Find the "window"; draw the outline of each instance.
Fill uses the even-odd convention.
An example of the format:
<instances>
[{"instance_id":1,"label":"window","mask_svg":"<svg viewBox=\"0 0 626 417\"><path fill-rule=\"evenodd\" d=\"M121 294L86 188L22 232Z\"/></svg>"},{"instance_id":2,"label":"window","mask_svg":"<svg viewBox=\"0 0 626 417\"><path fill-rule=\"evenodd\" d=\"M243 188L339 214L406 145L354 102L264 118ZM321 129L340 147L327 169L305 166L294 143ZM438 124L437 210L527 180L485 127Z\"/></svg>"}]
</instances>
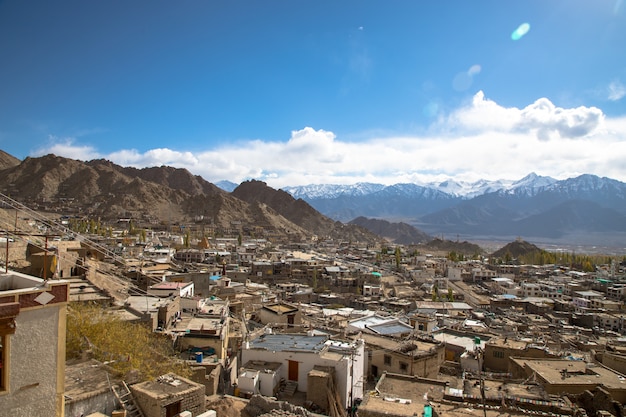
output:
<instances>
[{"instance_id":1,"label":"window","mask_svg":"<svg viewBox=\"0 0 626 417\"><path fill-rule=\"evenodd\" d=\"M387 365L391 365L391 356L389 355L384 355L384 364Z\"/></svg>"},{"instance_id":2,"label":"window","mask_svg":"<svg viewBox=\"0 0 626 417\"><path fill-rule=\"evenodd\" d=\"M504 352L502 351L493 351L493 356L496 358L504 358Z\"/></svg>"},{"instance_id":3,"label":"window","mask_svg":"<svg viewBox=\"0 0 626 417\"><path fill-rule=\"evenodd\" d=\"M399 366L401 371L403 372L407 372L408 370L408 364L404 362L399 362Z\"/></svg>"}]
</instances>

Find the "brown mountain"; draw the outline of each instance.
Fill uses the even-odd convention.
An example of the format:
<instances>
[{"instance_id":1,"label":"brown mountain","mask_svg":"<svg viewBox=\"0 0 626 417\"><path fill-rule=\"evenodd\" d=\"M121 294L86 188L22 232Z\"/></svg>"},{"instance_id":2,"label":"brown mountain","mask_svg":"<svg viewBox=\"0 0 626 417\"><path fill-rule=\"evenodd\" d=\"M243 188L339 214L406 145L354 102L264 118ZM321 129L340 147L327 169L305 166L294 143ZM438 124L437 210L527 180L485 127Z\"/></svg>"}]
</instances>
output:
<instances>
[{"instance_id":1,"label":"brown mountain","mask_svg":"<svg viewBox=\"0 0 626 417\"><path fill-rule=\"evenodd\" d=\"M407 245L425 243L433 239L432 237L412 226L402 222L391 222L380 219L372 219L361 216L349 222L349 224L355 224L365 228L376 234L385 238L394 243L399 244Z\"/></svg>"},{"instance_id":2,"label":"brown mountain","mask_svg":"<svg viewBox=\"0 0 626 417\"><path fill-rule=\"evenodd\" d=\"M249 226L260 225L280 236L295 230L305 236L307 232L278 215L268 211L261 211L219 189L201 178L193 175L186 170L167 167L139 169L121 167L106 160L96 160L85 162L49 155L38 158L27 158L17 166L4 170L0 183L0 188L14 198L38 209L55 211L68 214L82 214L101 217L105 220L115 220L120 217L131 217L139 221L174 223L190 223L198 221L224 229L232 229L234 224Z\"/></svg>"},{"instance_id":3,"label":"brown mountain","mask_svg":"<svg viewBox=\"0 0 626 417\"><path fill-rule=\"evenodd\" d=\"M271 189L264 184L248 194L244 185L239 194L229 194L198 176L192 175L189 171L165 166L140 169L120 166L102 159L85 162L50 155L36 158L27 158L17 165L4 169L0 181L0 191L32 208L73 215L96 216L109 221L114 221L121 217L131 217L139 223L164 224L195 224L213 228L224 233L234 233L238 230L261 232L275 239L308 240L313 236L336 236L343 229L343 225L326 218L302 201L288 205L285 195L294 200L289 194ZM353 232L354 240L374 240L371 234Z\"/></svg>"},{"instance_id":4,"label":"brown mountain","mask_svg":"<svg viewBox=\"0 0 626 417\"><path fill-rule=\"evenodd\" d=\"M21 161L17 158L1 150L0 151L0 170L1 170L15 166L19 165Z\"/></svg>"},{"instance_id":5,"label":"brown mountain","mask_svg":"<svg viewBox=\"0 0 626 417\"><path fill-rule=\"evenodd\" d=\"M519 239L509 243L503 247L496 251L491 255L494 258L503 258L507 253L513 258L519 258L520 256L529 254L535 252L539 252L542 250L535 245L526 241Z\"/></svg>"},{"instance_id":6,"label":"brown mountain","mask_svg":"<svg viewBox=\"0 0 626 417\"><path fill-rule=\"evenodd\" d=\"M479 245L465 241L454 241L435 238L424 245L425 250L430 250L445 253L456 252L456 253L471 257L475 255L479 255L484 253L484 250Z\"/></svg>"},{"instance_id":7,"label":"brown mountain","mask_svg":"<svg viewBox=\"0 0 626 417\"><path fill-rule=\"evenodd\" d=\"M329 238L365 242L378 242L381 238L364 228L357 225L344 224L326 217L320 213L302 199L296 199L290 194L282 190L275 190L262 181L251 180L242 183L230 194L253 205L270 207L290 221L307 230L314 231L319 238Z\"/></svg>"}]
</instances>

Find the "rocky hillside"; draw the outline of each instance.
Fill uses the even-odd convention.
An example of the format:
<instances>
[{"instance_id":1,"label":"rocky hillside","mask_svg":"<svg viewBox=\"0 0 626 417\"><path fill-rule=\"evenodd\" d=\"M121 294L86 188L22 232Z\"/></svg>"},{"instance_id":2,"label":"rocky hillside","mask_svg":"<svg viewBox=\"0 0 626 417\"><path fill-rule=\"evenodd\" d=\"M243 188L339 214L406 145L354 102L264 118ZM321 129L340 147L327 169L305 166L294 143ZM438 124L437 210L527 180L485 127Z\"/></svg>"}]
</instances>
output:
<instances>
[{"instance_id":1,"label":"rocky hillside","mask_svg":"<svg viewBox=\"0 0 626 417\"><path fill-rule=\"evenodd\" d=\"M297 200L288 193L282 190L274 190L264 182L252 180L243 182L233 190L232 195L255 206L262 208L269 207L290 221L307 230L315 231L319 238L328 238L365 242L374 242L380 240L378 236L359 226L346 224L331 219L321 214L302 199Z\"/></svg>"},{"instance_id":2,"label":"rocky hillside","mask_svg":"<svg viewBox=\"0 0 626 417\"><path fill-rule=\"evenodd\" d=\"M20 164L20 160L19 159L0 150L0 170L8 168L19 165Z\"/></svg>"},{"instance_id":3,"label":"rocky hillside","mask_svg":"<svg viewBox=\"0 0 626 417\"><path fill-rule=\"evenodd\" d=\"M479 245L465 241L453 241L436 238L424 244L424 250L428 250L444 254L454 252L465 256L472 257L476 255L481 255L485 252Z\"/></svg>"},{"instance_id":4,"label":"rocky hillside","mask_svg":"<svg viewBox=\"0 0 626 417\"><path fill-rule=\"evenodd\" d=\"M425 243L431 240L432 237L416 228L408 224L401 222L391 222L379 219L369 219L361 216L348 223L361 226L382 237L394 243L399 244L407 245Z\"/></svg>"},{"instance_id":5,"label":"rocky hillside","mask_svg":"<svg viewBox=\"0 0 626 417\"><path fill-rule=\"evenodd\" d=\"M257 189L244 187L236 194L232 195L186 170L169 167L156 167L140 169L119 166L107 160L96 160L85 162L49 155L37 158L27 158L19 164L0 169L0 191L36 209L54 211L62 214L96 216L108 220L115 220L121 217L128 217L151 224L201 224L231 231L236 228L263 230L271 236L293 240L308 240L313 236L337 235L343 225L324 217L302 201L291 204L280 204L282 194L293 200L288 194L264 186ZM374 239L370 233L354 233L355 237Z\"/></svg>"},{"instance_id":6,"label":"rocky hillside","mask_svg":"<svg viewBox=\"0 0 626 417\"><path fill-rule=\"evenodd\" d=\"M530 254L534 252L539 252L542 250L535 245L520 239L509 243L495 252L491 256L494 258L504 258L508 254L513 258L518 258L521 256Z\"/></svg>"}]
</instances>

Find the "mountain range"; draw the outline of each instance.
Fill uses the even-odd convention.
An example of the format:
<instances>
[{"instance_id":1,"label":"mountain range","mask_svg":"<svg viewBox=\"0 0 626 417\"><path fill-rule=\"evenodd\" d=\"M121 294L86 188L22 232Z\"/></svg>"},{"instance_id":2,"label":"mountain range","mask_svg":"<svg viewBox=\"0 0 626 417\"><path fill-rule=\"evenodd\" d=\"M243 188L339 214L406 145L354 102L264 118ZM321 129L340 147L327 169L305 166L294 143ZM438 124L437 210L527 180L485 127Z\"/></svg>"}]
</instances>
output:
<instances>
[{"instance_id":1,"label":"mountain range","mask_svg":"<svg viewBox=\"0 0 626 417\"><path fill-rule=\"evenodd\" d=\"M613 179L588 175L561 180L531 174L517 181L479 181L472 183L449 181L430 184L405 184L385 185L370 183L350 185L314 185L274 189L260 181L246 181L238 185L225 181L213 184L185 170L166 166L145 168L122 167L103 159L85 162L51 155L20 160L0 151L0 191L30 206L45 210L62 203L62 210L83 216L94 216L111 220L121 217L129 217L152 224L200 224L232 231L232 226L270 231L273 236L293 241L328 238L365 242L378 242L382 238L399 243L422 243L434 236L453 235L457 240L508 240L520 237L532 241L626 247L626 184Z\"/></svg>"},{"instance_id":2,"label":"mountain range","mask_svg":"<svg viewBox=\"0 0 626 417\"><path fill-rule=\"evenodd\" d=\"M260 181L245 182L229 193L184 169L163 166L140 169L120 166L102 159L85 162L51 155L34 158L27 157L22 161L0 151L0 192L34 209L84 217L100 218L113 223L120 218L131 218L138 224L181 226L194 225L199 229L234 232L240 230L290 242L309 242L316 237L372 243L380 241L380 237L357 225L347 225L322 215L301 199L297 200L284 191L272 189Z\"/></svg>"},{"instance_id":3,"label":"mountain range","mask_svg":"<svg viewBox=\"0 0 626 417\"><path fill-rule=\"evenodd\" d=\"M478 239L507 239L519 236L547 241L592 244L607 244L624 246L626 242L626 184L617 180L587 174L561 181L532 173L517 181L493 181L481 180L473 183L449 181L426 184L398 184L386 186L381 184L363 183L352 185L313 185L283 188L295 197L302 198L322 213L337 220L349 221L358 217L365 217L404 222L432 235L451 234Z\"/></svg>"}]
</instances>

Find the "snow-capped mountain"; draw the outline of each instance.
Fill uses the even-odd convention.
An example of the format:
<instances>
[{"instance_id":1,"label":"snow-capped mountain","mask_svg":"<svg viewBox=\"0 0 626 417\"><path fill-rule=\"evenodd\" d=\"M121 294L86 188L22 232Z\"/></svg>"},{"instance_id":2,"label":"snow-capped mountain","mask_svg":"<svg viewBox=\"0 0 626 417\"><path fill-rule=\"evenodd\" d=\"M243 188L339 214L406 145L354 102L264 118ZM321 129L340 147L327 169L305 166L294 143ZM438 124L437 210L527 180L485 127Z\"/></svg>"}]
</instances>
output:
<instances>
[{"instance_id":1,"label":"snow-capped mountain","mask_svg":"<svg viewBox=\"0 0 626 417\"><path fill-rule=\"evenodd\" d=\"M474 182L458 181L451 179L441 182L435 182L420 184L403 184L385 185L373 183L358 183L353 185L323 184L284 187L283 190L289 192L292 196L306 200L329 199L345 196L365 196L380 192L384 190L392 194L403 193L407 195L426 193L425 189L432 190L435 197L437 192L447 194L452 197L458 197L468 199L481 195L502 190L510 191L517 190L531 194L558 181L554 179L532 173L519 180L486 180L482 179Z\"/></svg>"},{"instance_id":2,"label":"snow-capped mountain","mask_svg":"<svg viewBox=\"0 0 626 417\"><path fill-rule=\"evenodd\" d=\"M301 186L292 186L281 188L285 191L289 193L295 198L301 198L305 200L309 199L324 198L335 198L343 195L352 196L359 196L371 194L379 191L385 187L384 185L371 183L357 183L353 185L327 184L316 184Z\"/></svg>"},{"instance_id":3,"label":"snow-capped mountain","mask_svg":"<svg viewBox=\"0 0 626 417\"><path fill-rule=\"evenodd\" d=\"M511 180L464 182L451 180L427 184L398 184L387 186L375 184L348 186L327 185L285 188L285 190L306 201L325 215L340 221L349 221L359 216L397 221L404 221L432 234L445 233L488 236L540 236L555 239L575 233L586 237L596 234L624 234L616 239L626 239L626 184L616 180L589 175L560 180L532 173L519 180Z\"/></svg>"},{"instance_id":4,"label":"snow-capped mountain","mask_svg":"<svg viewBox=\"0 0 626 417\"><path fill-rule=\"evenodd\" d=\"M368 218L408 223L431 235L448 234L488 237L513 237L520 236L561 240L574 239L579 242L583 240L597 242L611 241L623 247L626 240L626 183L612 179L593 175L586 175L560 180L532 173L519 180L508 180L465 182L452 180L425 184L402 184L386 185L370 183L360 183L352 185L325 184L288 187L282 189L296 198L304 200L321 213L335 220L347 222L361 216Z\"/></svg>"}]
</instances>

